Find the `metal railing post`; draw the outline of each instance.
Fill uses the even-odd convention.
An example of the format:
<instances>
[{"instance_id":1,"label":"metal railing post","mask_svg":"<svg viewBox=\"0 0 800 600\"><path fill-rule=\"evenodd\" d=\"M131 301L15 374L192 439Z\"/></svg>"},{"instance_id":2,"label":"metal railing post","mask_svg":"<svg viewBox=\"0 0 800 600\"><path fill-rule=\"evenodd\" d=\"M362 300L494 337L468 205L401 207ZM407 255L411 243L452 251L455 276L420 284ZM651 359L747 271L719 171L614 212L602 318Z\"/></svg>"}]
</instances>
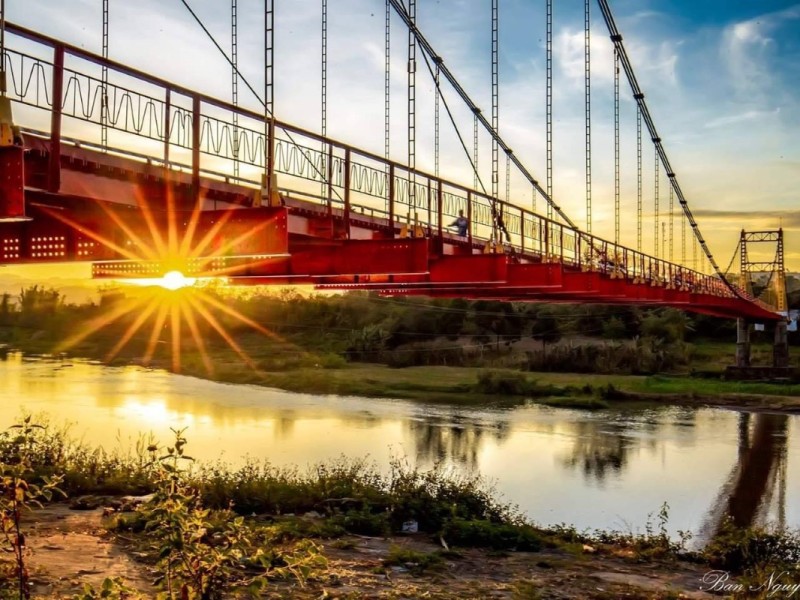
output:
<instances>
[{"instance_id":1,"label":"metal railing post","mask_svg":"<svg viewBox=\"0 0 800 600\"><path fill-rule=\"evenodd\" d=\"M443 243L443 190L442 181L440 178L437 182L437 233L439 240L440 245L444 244Z\"/></svg>"},{"instance_id":2,"label":"metal railing post","mask_svg":"<svg viewBox=\"0 0 800 600\"><path fill-rule=\"evenodd\" d=\"M193 96L192 115L192 194L192 198L195 206L199 205L200 199L200 114L201 104L200 99L197 95Z\"/></svg>"},{"instance_id":3,"label":"metal railing post","mask_svg":"<svg viewBox=\"0 0 800 600\"><path fill-rule=\"evenodd\" d=\"M468 227L467 234L468 241L470 248L470 253L472 253L473 233L472 205L473 203L472 196L472 192L468 190L467 195L467 211Z\"/></svg>"},{"instance_id":4,"label":"metal railing post","mask_svg":"<svg viewBox=\"0 0 800 600\"><path fill-rule=\"evenodd\" d=\"M60 188L60 169L62 112L63 90L64 60L65 48L61 45L56 45L54 52L53 75L53 93L51 119L51 129L50 150L48 170L48 192L57 193Z\"/></svg>"},{"instance_id":5,"label":"metal railing post","mask_svg":"<svg viewBox=\"0 0 800 600\"><path fill-rule=\"evenodd\" d=\"M350 225L351 177L351 151L349 147L345 151L345 156L344 191L344 213L345 235L348 240L350 237Z\"/></svg>"}]
</instances>

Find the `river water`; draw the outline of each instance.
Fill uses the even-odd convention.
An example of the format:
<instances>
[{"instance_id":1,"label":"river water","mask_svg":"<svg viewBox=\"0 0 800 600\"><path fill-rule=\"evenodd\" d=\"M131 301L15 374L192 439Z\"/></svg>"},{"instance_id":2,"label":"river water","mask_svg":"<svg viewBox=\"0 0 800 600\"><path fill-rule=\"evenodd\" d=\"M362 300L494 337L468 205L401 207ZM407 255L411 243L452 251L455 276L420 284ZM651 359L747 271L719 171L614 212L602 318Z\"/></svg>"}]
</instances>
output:
<instances>
[{"instance_id":1,"label":"river water","mask_svg":"<svg viewBox=\"0 0 800 600\"><path fill-rule=\"evenodd\" d=\"M542 524L569 523L580 528L643 531L649 515L669 503L669 530L710 531L727 513L740 523L781 523L800 528L800 416L739 413L720 409L665 408L586 411L529 405L508 409L472 409L394 400L297 394L249 385L229 385L137 367L108 367L86 361L51 361L10 353L0 357L0 427L12 424L23 411L47 414L51 423L71 423L71 434L94 446L129 449L142 433L152 432L160 441L170 441L170 427L188 427L189 453L200 459L240 464L248 457L280 464L303 465L341 456L371 458L383 469L393 456L403 456L411 463L427 468L438 461L457 470L476 471L494 483L504 499L518 505L531 519Z\"/></svg>"}]
</instances>

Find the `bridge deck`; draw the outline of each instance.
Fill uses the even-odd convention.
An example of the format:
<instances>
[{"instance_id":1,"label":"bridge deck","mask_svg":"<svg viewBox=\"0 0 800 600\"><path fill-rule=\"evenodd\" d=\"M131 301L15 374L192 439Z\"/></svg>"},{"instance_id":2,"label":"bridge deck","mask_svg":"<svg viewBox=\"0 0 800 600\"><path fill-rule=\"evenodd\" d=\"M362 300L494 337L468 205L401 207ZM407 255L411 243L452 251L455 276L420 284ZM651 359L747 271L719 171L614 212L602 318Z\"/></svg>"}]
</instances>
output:
<instances>
[{"instance_id":1,"label":"bridge deck","mask_svg":"<svg viewBox=\"0 0 800 600\"><path fill-rule=\"evenodd\" d=\"M24 41L25 53L7 46L8 94L24 112L26 124L50 119L48 132L25 131L25 145L0 148L4 178L0 178L0 264L71 261L90 261L96 277L152 277L177 268L187 275L227 276L246 284L313 284L325 289L369 289L385 294L418 294L531 301L619 303L665 306L730 317L777 321L783 316L718 278L604 240L482 192L219 100L9 23L9 34ZM280 176L283 187L267 206L259 206L259 177L266 171ZM88 130L102 123L121 140L116 148L101 148L86 141ZM454 235L447 226L462 210L470 223L466 237ZM96 78L97 65L109 70L111 84ZM229 176L233 163L240 165L242 177ZM502 237L504 244L491 247L487 239Z\"/></svg>"},{"instance_id":2,"label":"bridge deck","mask_svg":"<svg viewBox=\"0 0 800 600\"><path fill-rule=\"evenodd\" d=\"M363 289L384 294L482 298L539 302L569 302L668 306L717 316L775 320L781 317L761 305L734 296L717 280L676 266L664 272L637 269L632 265L573 254L568 257L510 244L496 252L486 252L486 240L462 237L428 223L392 224L385 212L363 205L334 206L306 194L283 190L279 207L252 207L259 190L210 177L201 177L199 210L192 208L191 176L117 153L107 153L62 142L59 192L46 191L50 141L28 134L25 153L25 203L29 221L0 222L0 264L82 261L92 262L95 278L155 277L175 268L187 275L231 277L236 283L274 285L311 284L321 289Z\"/></svg>"}]
</instances>

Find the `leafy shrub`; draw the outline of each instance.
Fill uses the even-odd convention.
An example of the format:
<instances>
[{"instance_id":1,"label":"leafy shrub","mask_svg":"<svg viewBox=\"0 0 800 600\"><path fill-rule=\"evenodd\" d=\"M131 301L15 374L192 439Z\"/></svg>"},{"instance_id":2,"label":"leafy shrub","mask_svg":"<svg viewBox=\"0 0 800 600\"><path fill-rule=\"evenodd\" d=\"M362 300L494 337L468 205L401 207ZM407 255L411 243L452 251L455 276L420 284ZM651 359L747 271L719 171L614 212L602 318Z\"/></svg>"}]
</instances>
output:
<instances>
[{"instance_id":1,"label":"leafy shrub","mask_svg":"<svg viewBox=\"0 0 800 600\"><path fill-rule=\"evenodd\" d=\"M529 391L531 387L524 373L501 371L486 370L479 373L477 382L474 389L477 392L489 395L526 395Z\"/></svg>"},{"instance_id":2,"label":"leafy shrub","mask_svg":"<svg viewBox=\"0 0 800 600\"><path fill-rule=\"evenodd\" d=\"M770 565L778 568L788 565L800 565L800 533L772 531L760 529L743 529L735 527L732 523L726 521L721 531L704 549L703 553L713 568L740 573Z\"/></svg>"},{"instance_id":3,"label":"leafy shrub","mask_svg":"<svg viewBox=\"0 0 800 600\"><path fill-rule=\"evenodd\" d=\"M442 531L442 536L449 544L465 546L485 547L498 550L511 549L521 551L539 551L542 546L542 539L540 533L528 525L520 525L501 523L496 523L485 520L469 520L454 518L446 523Z\"/></svg>"},{"instance_id":4,"label":"leafy shrub","mask_svg":"<svg viewBox=\"0 0 800 600\"><path fill-rule=\"evenodd\" d=\"M444 563L441 553L437 552L422 552L394 545L390 547L388 556L383 561L384 566L401 566L416 574L420 574L426 571L438 569L442 567Z\"/></svg>"}]
</instances>

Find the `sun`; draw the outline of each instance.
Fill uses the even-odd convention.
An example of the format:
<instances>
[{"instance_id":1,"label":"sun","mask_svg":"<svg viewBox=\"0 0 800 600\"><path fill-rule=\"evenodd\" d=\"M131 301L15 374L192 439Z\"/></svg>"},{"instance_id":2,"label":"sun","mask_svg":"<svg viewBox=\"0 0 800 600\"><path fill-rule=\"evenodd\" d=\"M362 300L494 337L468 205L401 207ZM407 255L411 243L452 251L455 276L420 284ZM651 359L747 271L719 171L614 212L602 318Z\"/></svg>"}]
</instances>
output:
<instances>
[{"instance_id":1,"label":"sun","mask_svg":"<svg viewBox=\"0 0 800 600\"><path fill-rule=\"evenodd\" d=\"M181 271L173 270L166 273L161 278L144 278L121 280L128 284L145 287L159 287L168 291L176 291L188 287L194 286L199 279L195 277L186 277Z\"/></svg>"},{"instance_id":2,"label":"sun","mask_svg":"<svg viewBox=\"0 0 800 600\"><path fill-rule=\"evenodd\" d=\"M164 347L171 355L171 370L180 373L182 348L193 342L207 373L213 376L214 366L209 350L209 334L214 332L251 368L256 370L257 366L226 328L226 320L231 319L281 343L287 343L285 339L239 311L217 293L216 286L194 285L206 281L226 282L228 277L242 270L244 263L228 265L218 259L232 253L238 246L264 229L270 221L266 220L220 245L215 243L225 225L234 215L236 208L227 209L202 236L199 230L202 202L196 203L184 227L179 229L178 222L183 218L176 213L172 192L168 190L165 214L158 220L143 193L137 193L136 200L147 226L147 231L137 232L124 217L101 201L97 204L128 238L127 243L121 244L73 221L53 209L44 209L53 217L131 262L143 266L144 273L165 274L158 278L131 278L132 272L124 264L118 269L119 278L142 289L109 303L100 314L60 342L54 349L55 353L64 352L80 343L98 330L117 322L128 320L128 324L118 341L105 357L106 362L112 361L137 334L150 325L140 363L148 366L159 348ZM111 270L108 277L114 280L115 271Z\"/></svg>"},{"instance_id":3,"label":"sun","mask_svg":"<svg viewBox=\"0 0 800 600\"><path fill-rule=\"evenodd\" d=\"M185 276L179 271L174 270L166 273L160 280L156 280L156 284L168 290L177 290L185 287L194 285L196 281L196 278L190 278Z\"/></svg>"}]
</instances>

